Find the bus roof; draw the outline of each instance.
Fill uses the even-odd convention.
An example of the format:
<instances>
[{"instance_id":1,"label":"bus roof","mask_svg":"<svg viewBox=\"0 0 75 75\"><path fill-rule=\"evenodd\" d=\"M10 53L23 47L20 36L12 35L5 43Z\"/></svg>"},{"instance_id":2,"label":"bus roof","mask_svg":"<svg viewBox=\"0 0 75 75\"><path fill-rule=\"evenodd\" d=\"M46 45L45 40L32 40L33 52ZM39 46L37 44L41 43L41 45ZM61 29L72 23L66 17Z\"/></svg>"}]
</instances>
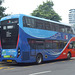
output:
<instances>
[{"instance_id":1,"label":"bus roof","mask_svg":"<svg viewBox=\"0 0 75 75\"><path fill-rule=\"evenodd\" d=\"M15 14L17 15L12 15L6 16L2 18L1 17L1 21L14 18L19 18L20 16L20 14Z\"/></svg>"},{"instance_id":2,"label":"bus roof","mask_svg":"<svg viewBox=\"0 0 75 75\"><path fill-rule=\"evenodd\" d=\"M32 16L30 16L22 14L14 14L16 15L12 15L1 18L1 21L14 18L19 18L21 16L32 17L30 18L38 19L51 22L53 23L62 24L60 25L72 26L69 24L67 24L55 21L43 18Z\"/></svg>"}]
</instances>

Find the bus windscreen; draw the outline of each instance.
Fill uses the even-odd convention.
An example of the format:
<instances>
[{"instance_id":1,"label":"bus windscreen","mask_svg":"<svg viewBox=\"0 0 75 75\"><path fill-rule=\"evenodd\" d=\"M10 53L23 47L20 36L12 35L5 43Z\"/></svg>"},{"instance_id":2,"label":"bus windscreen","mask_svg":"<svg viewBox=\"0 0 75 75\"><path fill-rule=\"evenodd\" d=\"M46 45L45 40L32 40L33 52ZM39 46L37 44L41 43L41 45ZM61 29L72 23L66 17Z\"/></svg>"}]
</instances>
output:
<instances>
[{"instance_id":1,"label":"bus windscreen","mask_svg":"<svg viewBox=\"0 0 75 75\"><path fill-rule=\"evenodd\" d=\"M1 37L1 44L3 49L13 49L14 48L15 50L17 43L18 36L18 32L19 26L16 24L7 24L5 25L1 25L1 34L2 32Z\"/></svg>"}]
</instances>

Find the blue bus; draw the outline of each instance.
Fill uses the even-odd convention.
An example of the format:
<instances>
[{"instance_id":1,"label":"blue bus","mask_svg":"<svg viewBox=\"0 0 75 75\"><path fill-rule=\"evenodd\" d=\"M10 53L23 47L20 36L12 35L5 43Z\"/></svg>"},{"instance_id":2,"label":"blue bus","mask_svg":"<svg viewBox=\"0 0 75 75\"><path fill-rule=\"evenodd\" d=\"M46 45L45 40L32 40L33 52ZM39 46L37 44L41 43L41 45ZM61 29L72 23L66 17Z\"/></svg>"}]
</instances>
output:
<instances>
[{"instance_id":1,"label":"blue bus","mask_svg":"<svg viewBox=\"0 0 75 75\"><path fill-rule=\"evenodd\" d=\"M0 58L1 56L1 20L0 22Z\"/></svg>"},{"instance_id":2,"label":"blue bus","mask_svg":"<svg viewBox=\"0 0 75 75\"><path fill-rule=\"evenodd\" d=\"M63 59L67 58L70 59L71 57L75 57L75 34L74 34L72 29L69 25L58 22L37 17L24 15L25 14L16 14L18 15L14 15L3 17L1 20L1 41L0 39L1 43L1 52L0 57L1 61L13 63L15 62L20 63L29 63L36 62L38 64L42 63L44 61L52 60Z\"/></svg>"}]
</instances>

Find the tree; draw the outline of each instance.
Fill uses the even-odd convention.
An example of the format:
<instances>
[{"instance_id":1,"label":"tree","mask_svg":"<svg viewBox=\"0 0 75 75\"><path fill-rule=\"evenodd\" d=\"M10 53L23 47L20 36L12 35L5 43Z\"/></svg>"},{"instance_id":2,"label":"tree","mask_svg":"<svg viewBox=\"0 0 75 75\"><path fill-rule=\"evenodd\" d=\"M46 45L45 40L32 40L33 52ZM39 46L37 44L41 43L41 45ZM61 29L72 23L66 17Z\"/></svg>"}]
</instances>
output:
<instances>
[{"instance_id":1,"label":"tree","mask_svg":"<svg viewBox=\"0 0 75 75\"><path fill-rule=\"evenodd\" d=\"M5 7L1 6L4 0L0 0L0 19L5 16L8 15L3 12L7 9Z\"/></svg>"},{"instance_id":2,"label":"tree","mask_svg":"<svg viewBox=\"0 0 75 75\"><path fill-rule=\"evenodd\" d=\"M48 1L48 0L45 2L43 2L43 4L38 6L33 12L33 13L30 14L33 16L39 17L52 20L57 21L58 21L58 22L62 20L60 16L53 10L53 7L54 5L52 1Z\"/></svg>"}]
</instances>

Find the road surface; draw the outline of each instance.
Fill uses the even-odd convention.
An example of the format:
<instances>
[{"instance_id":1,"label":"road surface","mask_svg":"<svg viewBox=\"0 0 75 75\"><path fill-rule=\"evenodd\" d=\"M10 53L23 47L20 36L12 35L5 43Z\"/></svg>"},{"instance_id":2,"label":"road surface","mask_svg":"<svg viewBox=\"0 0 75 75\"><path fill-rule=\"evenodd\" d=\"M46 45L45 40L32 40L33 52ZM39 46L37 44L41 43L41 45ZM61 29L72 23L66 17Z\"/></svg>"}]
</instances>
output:
<instances>
[{"instance_id":1,"label":"road surface","mask_svg":"<svg viewBox=\"0 0 75 75\"><path fill-rule=\"evenodd\" d=\"M34 64L36 63L28 64L8 64L0 63L0 75L75 75L75 58L70 59L72 60L63 60L53 61L49 61L39 65Z\"/></svg>"}]
</instances>

